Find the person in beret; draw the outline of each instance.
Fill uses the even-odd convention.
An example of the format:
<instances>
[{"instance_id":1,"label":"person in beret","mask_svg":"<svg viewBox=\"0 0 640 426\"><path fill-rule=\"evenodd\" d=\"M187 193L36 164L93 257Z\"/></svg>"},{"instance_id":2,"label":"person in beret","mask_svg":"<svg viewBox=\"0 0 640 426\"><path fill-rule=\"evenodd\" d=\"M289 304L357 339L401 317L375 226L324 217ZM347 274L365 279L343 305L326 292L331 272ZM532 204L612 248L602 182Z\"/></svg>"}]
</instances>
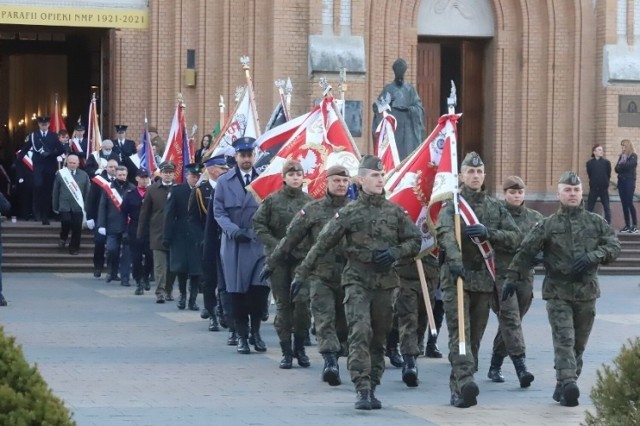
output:
<instances>
[{"instance_id":1,"label":"person in beret","mask_svg":"<svg viewBox=\"0 0 640 426\"><path fill-rule=\"evenodd\" d=\"M187 281L189 281L189 290L188 309L195 311L199 310L196 300L199 292L202 269L201 249L202 243L202 230L199 223L192 221L188 212L189 198L199 179L202 171L200 164L192 163L184 166L187 174L186 182L172 187L164 210L164 222L163 247L169 250L169 270L175 274L178 280L180 295L176 306L183 311L187 305Z\"/></svg>"},{"instance_id":2,"label":"person in beret","mask_svg":"<svg viewBox=\"0 0 640 426\"><path fill-rule=\"evenodd\" d=\"M30 151L32 152L33 174L33 187L34 215L36 220L41 220L43 225L49 225L52 212L52 196L54 177L58 167L57 157L63 154L63 146L59 143L57 134L49 130L50 120L48 116L40 116L37 119L39 129L31 133L28 137L23 147L17 155L19 161Z\"/></svg>"},{"instance_id":3,"label":"person in beret","mask_svg":"<svg viewBox=\"0 0 640 426\"><path fill-rule=\"evenodd\" d=\"M545 275L542 290L542 297L546 302L548 318L551 327L554 352L554 366L557 381L552 398L564 406L570 407L577 406L580 393L577 380L583 370L583 356L596 314L596 301L600 294L597 274L599 265L614 261L620 253L621 245L614 231L602 217L586 210L583 203L583 191L580 177L573 171L562 173L558 182L559 210L536 224L526 236L508 267L501 298L504 302L528 285L531 265L540 251L544 257Z\"/></svg>"},{"instance_id":4,"label":"person in beret","mask_svg":"<svg viewBox=\"0 0 640 426\"><path fill-rule=\"evenodd\" d=\"M298 365L305 368L310 366L310 362L305 350L304 341L310 326L310 319L308 299L293 301L290 295L290 284L293 278L293 273L300 261L304 258L305 252L296 251L290 253L285 262L277 264L270 274L270 283L276 303L276 316L274 322L274 326L278 335L282 352L282 358L279 368L288 369L292 368L292 357L297 358ZM305 204L312 201L312 197L302 191L304 172L301 164L298 160L289 159L284 162L282 169L283 183L282 189L267 196L253 217L253 225L257 238L264 244L265 256L269 256L285 233L290 222ZM293 351L292 348L292 329L293 331Z\"/></svg>"},{"instance_id":5,"label":"person in beret","mask_svg":"<svg viewBox=\"0 0 640 426\"><path fill-rule=\"evenodd\" d=\"M464 201L475 214L476 221L471 214L462 216L462 240L460 246L457 240L455 230L455 212L454 203L446 203L439 212L436 227L436 235L442 263L441 287L449 337L449 358L452 370L450 377L450 404L459 408L466 408L476 405L479 389L473 376L478 369L478 354L481 341L487 324L490 308L490 301L496 292L494 276L496 272L483 250L491 251L499 249L507 251L515 251L522 240L522 235L511 216L501 202L484 192L485 169L484 162L478 153L470 152L463 159L460 170L460 206ZM457 281L460 277L464 282L465 310L464 314L466 355L459 354L458 301Z\"/></svg>"},{"instance_id":6,"label":"person in beret","mask_svg":"<svg viewBox=\"0 0 640 426\"><path fill-rule=\"evenodd\" d=\"M319 259L314 270L310 273L304 288L292 288L292 300L297 303L310 298L312 311L315 323L318 349L324 360L322 379L331 386L341 385L338 361L340 355L346 355L347 327L343 303L344 291L341 285L341 275L346 262L344 244L339 244ZM347 195L350 182L349 172L344 166L337 165L326 169L327 188L325 197L308 202L296 213L288 227L285 235L267 257L263 274L268 275L279 265L286 265L294 253L307 253L312 245L317 241L320 232L324 226L343 207L350 201ZM290 345L283 348L283 357L280 368L291 368L293 355Z\"/></svg>"},{"instance_id":7,"label":"person in beret","mask_svg":"<svg viewBox=\"0 0 640 426\"><path fill-rule=\"evenodd\" d=\"M209 157L204 163L206 170L206 179L202 179L200 184L193 190L190 196L188 209L190 220L199 227L202 250L202 262L203 274L202 289L204 306L200 316L204 319L209 319L208 331L220 331L219 320L226 326L227 322L220 311L223 302L217 300L215 289L224 288L224 282L220 278L221 273L220 264L220 238L221 232L219 226L213 217L211 205L218 178L229 170L224 155Z\"/></svg>"},{"instance_id":8,"label":"person in beret","mask_svg":"<svg viewBox=\"0 0 640 426\"><path fill-rule=\"evenodd\" d=\"M364 155L360 161L359 174L362 191L357 199L338 211L325 227L297 270L292 287L305 286L312 272L317 269L321 259L342 241L346 241L345 255L347 262L341 281L345 292L344 307L349 328L348 347L348 368L356 390L355 408L365 410L380 409L382 405L375 395L376 387L380 384L385 365L384 354L385 342L392 325L392 299L394 291L398 284L393 265L399 259L416 256L420 249L421 233L405 212L398 205L387 200L384 191L384 172L381 160L373 155Z\"/></svg>"},{"instance_id":9,"label":"person in beret","mask_svg":"<svg viewBox=\"0 0 640 426\"><path fill-rule=\"evenodd\" d=\"M174 185L176 166L170 161L159 164L160 179L149 186L144 197L140 212L138 228L136 234L139 241L148 238L153 255L154 274L157 285L155 292L156 296L156 303L162 303L173 300L172 291L176 275L169 269L169 250L163 245L164 237L163 229L164 223L164 209L168 198L169 192Z\"/></svg>"},{"instance_id":10,"label":"person in beret","mask_svg":"<svg viewBox=\"0 0 640 426\"><path fill-rule=\"evenodd\" d=\"M259 176L254 167L255 159L255 138L243 137L233 142L235 153L236 166L218 179L214 196L214 216L222 230L221 247L222 269L227 291L230 295L234 320L234 331L230 329L229 344L237 342L237 352L241 354L250 354L249 333L253 335L254 348L259 352L263 352L267 349L259 334L262 319L268 299L269 290L268 283L259 277L264 261L264 246L257 238L253 228L253 217L260 205L246 187Z\"/></svg>"},{"instance_id":11,"label":"person in beret","mask_svg":"<svg viewBox=\"0 0 640 426\"><path fill-rule=\"evenodd\" d=\"M501 368L504 358L508 355L513 361L521 388L527 388L535 378L526 368L525 342L522 327L522 319L529 309L533 298L533 283L534 271L532 267L524 285L520 287L516 295L501 303L495 298L491 298L491 308L498 317L499 327L494 339L491 362L487 377L497 384L505 381ZM518 176L508 176L503 183L504 198L503 204L524 236L543 218L542 214L525 206L525 182ZM505 274L515 252L497 247L495 253L497 275L496 280L496 290L500 292Z\"/></svg>"}]
</instances>

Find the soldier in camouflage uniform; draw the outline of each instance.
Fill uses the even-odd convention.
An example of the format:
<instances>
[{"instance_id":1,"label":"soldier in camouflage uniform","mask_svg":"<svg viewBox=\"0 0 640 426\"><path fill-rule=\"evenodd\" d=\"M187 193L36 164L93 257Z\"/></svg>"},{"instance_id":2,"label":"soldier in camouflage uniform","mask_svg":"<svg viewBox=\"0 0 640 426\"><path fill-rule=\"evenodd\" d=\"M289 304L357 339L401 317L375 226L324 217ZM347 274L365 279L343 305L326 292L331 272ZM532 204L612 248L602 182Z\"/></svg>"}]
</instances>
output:
<instances>
[{"instance_id":1,"label":"soldier in camouflage uniform","mask_svg":"<svg viewBox=\"0 0 640 426\"><path fill-rule=\"evenodd\" d=\"M310 366L310 362L305 350L304 342L310 323L308 300L293 301L290 296L290 286L295 268L304 257L306 252L299 250L291 250L285 260L275 265L270 276L270 282L276 304L276 316L274 320L274 326L279 338L283 357L280 363L280 368L287 369L292 368L292 356L296 357L300 366L305 368ZM303 177L303 170L300 162L293 160L287 160L283 166L282 172L284 183L283 188L267 197L259 207L253 218L254 230L259 240L264 244L265 256L270 255L286 232L287 226L304 205L314 199L302 191ZM294 348L292 352L291 334L293 329L294 335Z\"/></svg>"},{"instance_id":2,"label":"soldier in camouflage uniform","mask_svg":"<svg viewBox=\"0 0 640 426\"><path fill-rule=\"evenodd\" d=\"M491 298L495 296L495 283L477 243L488 241L494 249L500 247L505 250L516 250L523 237L502 203L481 189L485 179L484 164L478 153L470 152L462 162L460 176L462 183L460 194L472 208L478 220L477 224L462 226L461 249L457 243L454 228L454 203L445 204L439 213L436 229L437 239L445 267L441 268L441 286L449 336L449 358L452 368L450 379L451 405L461 408L466 408L477 404L478 387L474 380L474 374L477 369L478 351L488 320ZM467 351L465 355L459 354L459 340L457 294L456 284L458 277L464 278L465 334Z\"/></svg>"},{"instance_id":3,"label":"soldier in camouflage uniform","mask_svg":"<svg viewBox=\"0 0 640 426\"><path fill-rule=\"evenodd\" d=\"M362 189L358 199L341 209L323 229L314 245L297 271L293 286L297 286L306 281L311 271L315 269L319 260L331 249L337 245L345 238L347 264L341 277L345 292L344 306L349 330L348 342L349 350L347 365L357 393L356 409L381 409L381 403L375 396L375 387L379 385L385 366L384 360L385 342L392 323L392 296L398 282L392 267L396 260L416 256L420 248L421 233L399 206L385 199L384 190L384 174L381 160L376 156L366 155L361 159L359 171Z\"/></svg>"},{"instance_id":4,"label":"soldier in camouflage uniform","mask_svg":"<svg viewBox=\"0 0 640 426\"><path fill-rule=\"evenodd\" d=\"M542 249L545 272L541 296L547 303L548 320L551 326L554 350L554 365L557 381L553 398L564 406L577 406L580 392L576 382L581 372L583 364L583 354L594 322L596 300L600 295L597 273L599 265L614 261L620 252L621 246L613 230L602 217L585 210L583 205L581 179L573 172L566 172L559 178L558 193L561 208L554 214L540 221L525 238L509 266L502 294L502 300L506 300L526 286L532 261Z\"/></svg>"},{"instance_id":5,"label":"soldier in camouflage uniform","mask_svg":"<svg viewBox=\"0 0 640 426\"><path fill-rule=\"evenodd\" d=\"M416 263L412 257L396 262L395 269L399 283L399 287L394 298L394 324L397 320L400 345L400 350L403 359L402 372L402 380L409 387L418 387L418 370L416 360L423 350L419 347L419 336L423 336L427 328L427 315ZM429 293L429 299L433 305L435 298L435 289L433 284L438 282L438 267L437 260L431 255L427 255L422 260Z\"/></svg>"},{"instance_id":6,"label":"soldier in camouflage uniform","mask_svg":"<svg viewBox=\"0 0 640 426\"><path fill-rule=\"evenodd\" d=\"M311 299L311 308L315 323L318 348L325 362L322 373L322 380L332 386L341 384L338 363L338 356L346 347L348 329L343 306L344 292L341 285L341 275L346 262L343 244L338 244L318 260L314 269L309 272L304 288L299 289L294 301ZM350 180L348 170L342 166L332 166L327 171L327 192L324 198L307 203L294 218L287 229L286 235L280 241L266 263L266 270L273 270L280 262L285 262L291 252L308 252L326 223L343 207L350 201L347 195Z\"/></svg>"},{"instance_id":7,"label":"soldier in camouflage uniform","mask_svg":"<svg viewBox=\"0 0 640 426\"><path fill-rule=\"evenodd\" d=\"M533 298L533 284L534 272L532 267L524 285L520 288L517 296L500 303L497 297L492 299L491 308L498 315L499 327L494 341L490 368L487 377L498 384L504 382L501 368L504 359L508 354L514 364L521 388L528 388L535 377L527 369L526 365L525 344L522 328L522 319L529 309ZM524 236L543 218L542 214L524 206L525 184L519 176L510 176L502 183L505 196L504 205ZM508 266L513 257L514 252L497 247L496 252L497 289L500 293L503 280Z\"/></svg>"}]
</instances>

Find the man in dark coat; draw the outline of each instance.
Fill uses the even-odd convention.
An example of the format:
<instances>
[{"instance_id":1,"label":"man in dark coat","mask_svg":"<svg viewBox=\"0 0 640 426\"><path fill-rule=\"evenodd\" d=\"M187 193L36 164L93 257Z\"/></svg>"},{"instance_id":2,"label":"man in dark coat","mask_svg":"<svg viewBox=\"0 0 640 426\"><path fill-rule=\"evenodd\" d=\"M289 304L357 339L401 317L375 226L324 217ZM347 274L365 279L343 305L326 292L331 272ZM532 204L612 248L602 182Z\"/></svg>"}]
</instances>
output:
<instances>
[{"instance_id":1,"label":"man in dark coat","mask_svg":"<svg viewBox=\"0 0 640 426\"><path fill-rule=\"evenodd\" d=\"M124 197L121 209L123 224L123 243L129 245L131 255L132 271L132 275L137 285L134 295L140 295L144 294L144 290L150 291L150 277L152 270L153 263L152 258L153 254L150 248L148 234L139 239L137 233L142 202L150 182L148 170L142 168L137 171L136 177L137 187L133 189L128 190Z\"/></svg>"},{"instance_id":2,"label":"man in dark coat","mask_svg":"<svg viewBox=\"0 0 640 426\"><path fill-rule=\"evenodd\" d=\"M216 309L217 305L216 290L218 286L220 271L220 238L221 232L219 226L214 218L212 207L210 208L219 176L229 170L224 156L220 154L205 161L208 179L204 179L198 187L192 191L189 201L189 214L191 222L199 224L202 232L203 251L202 255L203 281L203 293L204 307L201 315L204 319L209 318L209 331L220 331Z\"/></svg>"},{"instance_id":3,"label":"man in dark coat","mask_svg":"<svg viewBox=\"0 0 640 426\"><path fill-rule=\"evenodd\" d=\"M180 310L185 309L187 296L187 278L190 282L188 306L190 310L200 310L196 302L199 290L199 283L202 272L201 256L202 248L202 230L199 224L191 221L188 212L188 205L190 196L201 174L201 168L199 164L189 164L185 166L187 173L187 182L172 187L167 200L164 211L164 227L163 246L169 249L169 268L171 272L175 273L178 279L180 295L177 305Z\"/></svg>"},{"instance_id":4,"label":"man in dark coat","mask_svg":"<svg viewBox=\"0 0 640 426\"><path fill-rule=\"evenodd\" d=\"M78 254L79 250L82 228L85 212L85 202L88 198L91 185L90 179L84 171L79 169L79 159L76 154L72 153L66 157L66 167L60 170L56 173L53 191L53 210L60 215L61 223L61 227L59 247L63 248L66 244L69 231L71 231L71 239L69 245L69 253L74 255Z\"/></svg>"},{"instance_id":5,"label":"man in dark coat","mask_svg":"<svg viewBox=\"0 0 640 426\"><path fill-rule=\"evenodd\" d=\"M129 261L128 256L124 257L122 263L120 260L122 237L124 231L120 209L123 198L127 191L133 189L133 185L127 182L127 171L125 166L118 166L116 169L116 178L111 184L112 192L110 195L107 191L103 191L99 204L97 228L99 234L107 237L106 242L106 247L110 271L107 275L106 280L107 283L113 280L118 281L118 272L125 263ZM121 285L125 286L129 286L128 279L123 273Z\"/></svg>"},{"instance_id":6,"label":"man in dark coat","mask_svg":"<svg viewBox=\"0 0 640 426\"><path fill-rule=\"evenodd\" d=\"M118 161L118 155L113 150L113 141L106 139L102 141L100 150L92 152L87 159L85 166L85 170L90 178L101 174L105 167L107 162L112 159Z\"/></svg>"},{"instance_id":7,"label":"man in dark coat","mask_svg":"<svg viewBox=\"0 0 640 426\"><path fill-rule=\"evenodd\" d=\"M263 244L258 241L253 230L252 218L258 208L258 203L246 187L259 175L253 167L255 160L255 139L244 137L236 140L233 144L237 165L229 172L220 177L214 196L214 216L223 231L221 242L221 251L222 267L227 291L231 294L232 308L238 339L237 352L244 354L250 353L248 337L250 325L255 348L259 353L267 350L260 338L259 331L265 304L268 297L269 289L265 281L259 278L264 262Z\"/></svg>"},{"instance_id":8,"label":"man in dark coat","mask_svg":"<svg viewBox=\"0 0 640 426\"><path fill-rule=\"evenodd\" d=\"M86 163L84 160L86 157L88 142L87 138L85 136L85 127L79 119L75 126L73 136L70 141L71 151L79 156L80 160L80 168L83 169Z\"/></svg>"},{"instance_id":9,"label":"man in dark coat","mask_svg":"<svg viewBox=\"0 0 640 426\"><path fill-rule=\"evenodd\" d=\"M131 160L131 156L137 154L136 143L132 140L126 138L127 125L119 124L115 125L117 136L113 139L114 144L113 151L118 157L118 161L120 165L124 165L128 170L129 176L129 181L134 182L137 169L135 163Z\"/></svg>"},{"instance_id":10,"label":"man in dark coat","mask_svg":"<svg viewBox=\"0 0 640 426\"><path fill-rule=\"evenodd\" d=\"M49 225L49 219L52 207L51 199L53 187L54 176L58 168L57 157L63 153L62 147L58 140L57 134L49 130L50 121L48 116L38 117L39 130L31 133L27 141L17 157L21 159L30 149L33 153L32 159L33 163L33 177L34 213L37 220L41 220L43 225Z\"/></svg>"},{"instance_id":11,"label":"man in dark coat","mask_svg":"<svg viewBox=\"0 0 640 426\"><path fill-rule=\"evenodd\" d=\"M164 209L170 189L174 186L175 172L175 165L171 162L166 162L159 165L161 179L149 186L142 203L137 233L137 239L149 238L150 247L153 252L154 273L157 284L156 292L156 303L164 303L173 300L172 292L175 275L169 270L169 249L163 245L164 235Z\"/></svg>"}]
</instances>

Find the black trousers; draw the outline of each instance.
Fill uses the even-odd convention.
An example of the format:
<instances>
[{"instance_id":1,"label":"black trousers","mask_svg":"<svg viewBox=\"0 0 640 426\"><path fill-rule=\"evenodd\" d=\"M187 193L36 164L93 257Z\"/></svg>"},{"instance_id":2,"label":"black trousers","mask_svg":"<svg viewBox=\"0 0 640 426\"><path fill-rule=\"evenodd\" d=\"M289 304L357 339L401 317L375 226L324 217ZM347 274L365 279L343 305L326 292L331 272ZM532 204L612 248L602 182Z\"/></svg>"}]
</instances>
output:
<instances>
[{"instance_id":1,"label":"black trousers","mask_svg":"<svg viewBox=\"0 0 640 426\"><path fill-rule=\"evenodd\" d=\"M71 231L71 238L69 244L69 251L79 251L82 230L83 214L80 210L80 212L70 211L72 212L60 212L61 227L60 236L60 240L66 241Z\"/></svg>"},{"instance_id":2,"label":"black trousers","mask_svg":"<svg viewBox=\"0 0 640 426\"><path fill-rule=\"evenodd\" d=\"M216 291L218 284L218 270L217 263L209 262L203 260L203 275L202 286L204 307L209 313L214 314L217 303Z\"/></svg>"},{"instance_id":3,"label":"black trousers","mask_svg":"<svg viewBox=\"0 0 640 426\"><path fill-rule=\"evenodd\" d=\"M189 293L197 295L199 293L200 277L199 275L194 275L178 272L174 273L178 280L179 287L179 291L181 295L187 293L187 280L189 280Z\"/></svg>"},{"instance_id":4,"label":"black trousers","mask_svg":"<svg viewBox=\"0 0 640 426\"><path fill-rule=\"evenodd\" d=\"M33 198L34 208L34 215L37 220L46 221L51 217L52 209L52 202L53 180L51 177L50 182L45 179L44 185L34 186Z\"/></svg>"},{"instance_id":5,"label":"black trousers","mask_svg":"<svg viewBox=\"0 0 640 426\"><path fill-rule=\"evenodd\" d=\"M596 203L599 198L603 206L604 217L607 223L611 223L611 216L609 198L608 188L602 189L598 189L590 188L586 207L588 211L593 212Z\"/></svg>"},{"instance_id":6,"label":"black trousers","mask_svg":"<svg viewBox=\"0 0 640 426\"><path fill-rule=\"evenodd\" d=\"M231 297L232 313L235 323L235 327L239 337L248 337L249 331L253 333L259 332L265 303L269 293L269 287L265 286L255 286L251 285L246 293L230 293Z\"/></svg>"},{"instance_id":7,"label":"black trousers","mask_svg":"<svg viewBox=\"0 0 640 426\"><path fill-rule=\"evenodd\" d=\"M139 240L130 238L130 245L132 265L132 276L135 281L149 281L153 266L153 254L150 248L148 240Z\"/></svg>"},{"instance_id":8,"label":"black trousers","mask_svg":"<svg viewBox=\"0 0 640 426\"><path fill-rule=\"evenodd\" d=\"M94 253L93 258L94 268L101 270L104 268L105 258L105 249L106 241L107 237L99 234L96 227L94 231Z\"/></svg>"}]
</instances>

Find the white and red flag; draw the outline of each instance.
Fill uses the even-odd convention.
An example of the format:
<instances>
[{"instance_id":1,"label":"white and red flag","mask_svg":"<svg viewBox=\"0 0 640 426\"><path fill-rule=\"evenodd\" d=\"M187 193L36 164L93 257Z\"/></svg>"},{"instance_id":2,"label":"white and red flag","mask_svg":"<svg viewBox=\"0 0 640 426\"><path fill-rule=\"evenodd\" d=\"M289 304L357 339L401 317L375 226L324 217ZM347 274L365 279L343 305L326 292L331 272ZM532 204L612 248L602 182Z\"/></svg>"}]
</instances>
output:
<instances>
[{"instance_id":1,"label":"white and red flag","mask_svg":"<svg viewBox=\"0 0 640 426\"><path fill-rule=\"evenodd\" d=\"M87 136L87 147L86 158L88 159L92 152L99 151L101 146L102 140L99 125L98 117L96 107L96 99L94 94L90 103L89 111L88 115Z\"/></svg>"},{"instance_id":2,"label":"white and red flag","mask_svg":"<svg viewBox=\"0 0 640 426\"><path fill-rule=\"evenodd\" d=\"M400 160L395 137L395 131L397 124L395 117L386 111L382 111L382 118L376 130L375 135L376 143L374 147L374 154L380 158L382 162L385 171L389 172L394 169L400 164Z\"/></svg>"},{"instance_id":3,"label":"white and red flag","mask_svg":"<svg viewBox=\"0 0 640 426\"><path fill-rule=\"evenodd\" d=\"M184 115L184 105L182 101L178 101L174 115L165 150L161 162L172 161L175 166L175 179L177 183L181 183L185 181L185 172L184 167L191 157L189 141L187 134Z\"/></svg>"},{"instance_id":4,"label":"white and red flag","mask_svg":"<svg viewBox=\"0 0 640 426\"><path fill-rule=\"evenodd\" d=\"M316 199L325 195L326 189L326 169L335 165L345 166L354 176L357 172L360 154L343 122L339 117L335 109L333 98L324 98L318 108L313 109L298 127L291 137L278 152L264 172L255 180L251 184L249 188L258 200L262 200L282 187L282 168L285 161L289 159L294 159L300 161L304 170L303 189Z\"/></svg>"},{"instance_id":5,"label":"white and red flag","mask_svg":"<svg viewBox=\"0 0 640 426\"><path fill-rule=\"evenodd\" d=\"M54 104L54 111L50 119L50 130L57 133L62 130L66 131L66 127L62 116L60 112L59 107L58 95L56 93Z\"/></svg>"},{"instance_id":6,"label":"white and red flag","mask_svg":"<svg viewBox=\"0 0 640 426\"><path fill-rule=\"evenodd\" d=\"M251 90L248 86L244 91L240 100L222 128L220 133L212 144L208 152L212 152L211 156L222 155L232 156L236 154L232 144L237 138L246 137L258 138L259 134L259 129L257 125L256 115L251 100Z\"/></svg>"},{"instance_id":7,"label":"white and red flag","mask_svg":"<svg viewBox=\"0 0 640 426\"><path fill-rule=\"evenodd\" d=\"M444 168L451 167L451 146L452 140L455 148L457 121L461 115L457 114L441 116L436 127L422 144L394 170L388 176L385 187L388 199L402 206L416 224L423 234L421 251L430 250L435 246L435 240L430 228L428 219L436 220L440 205L427 207L436 196L438 201L443 201L446 197L442 198L446 193L452 178L455 184L457 177L457 170L455 175L447 175Z\"/></svg>"}]
</instances>

